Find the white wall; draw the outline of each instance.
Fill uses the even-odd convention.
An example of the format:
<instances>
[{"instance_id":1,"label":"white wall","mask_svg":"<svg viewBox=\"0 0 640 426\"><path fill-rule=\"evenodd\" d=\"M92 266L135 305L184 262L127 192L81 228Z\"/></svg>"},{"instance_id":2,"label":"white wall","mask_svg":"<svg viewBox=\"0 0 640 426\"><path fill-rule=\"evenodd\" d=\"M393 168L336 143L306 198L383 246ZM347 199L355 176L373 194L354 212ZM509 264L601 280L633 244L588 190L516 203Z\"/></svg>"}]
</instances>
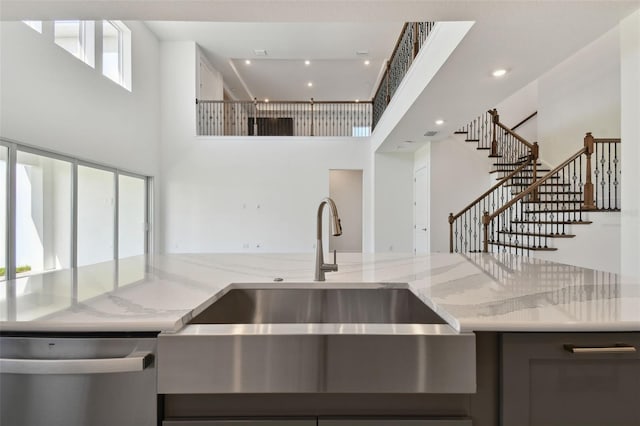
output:
<instances>
[{"instance_id":1,"label":"white wall","mask_svg":"<svg viewBox=\"0 0 640 426\"><path fill-rule=\"evenodd\" d=\"M413 169L414 177L414 215L413 219L414 231L414 248L418 254L420 246L416 241L418 237L418 228L426 227L428 235L426 236L427 240L425 249L430 252L430 235L432 231L430 228L430 199L431 191L430 182L431 144L427 143L422 147L417 150L414 154L414 165ZM420 201L418 200L422 199L426 201L425 211L422 217L417 217L418 211L415 207L415 203ZM426 172L422 174L423 182L418 182L416 172L424 168ZM426 193L422 198L416 193L420 188L425 189Z\"/></svg>"},{"instance_id":2,"label":"white wall","mask_svg":"<svg viewBox=\"0 0 640 426\"><path fill-rule=\"evenodd\" d=\"M589 225L575 225L566 227L566 232L577 235L573 238L567 239L560 238L550 239L549 245L559 249L555 251L531 251L529 256L537 258L620 274L620 227L621 217L619 213L599 213L583 213L583 219L594 222Z\"/></svg>"},{"instance_id":3,"label":"white wall","mask_svg":"<svg viewBox=\"0 0 640 426\"><path fill-rule=\"evenodd\" d=\"M369 138L227 137L195 137L195 109L197 50L194 42L168 42L161 45L162 116L161 135L163 243L165 252L310 252L314 250L317 208L321 199L329 195L329 169L363 169L364 204L369 203L371 163L369 159ZM328 233L325 232L325 247L328 247ZM370 244L365 238L365 250ZM365 230L370 228L365 219Z\"/></svg>"},{"instance_id":4,"label":"white wall","mask_svg":"<svg viewBox=\"0 0 640 426\"><path fill-rule=\"evenodd\" d=\"M375 198L375 252L413 252L413 175L414 157L413 153L375 153L375 180L374 184Z\"/></svg>"},{"instance_id":5,"label":"white wall","mask_svg":"<svg viewBox=\"0 0 640 426\"><path fill-rule=\"evenodd\" d=\"M621 124L622 154L621 167L624 172L621 192L622 208L621 231L621 273L631 275L640 276L640 169L640 115L640 9L622 21L620 26L621 82Z\"/></svg>"},{"instance_id":6,"label":"white wall","mask_svg":"<svg viewBox=\"0 0 640 426\"><path fill-rule=\"evenodd\" d=\"M499 103L496 107L500 117L500 121L508 127L512 128L538 109L538 80L535 80ZM538 136L537 131L538 127L537 122L537 116L534 116L515 130L515 132L530 142L534 142L538 140Z\"/></svg>"},{"instance_id":7,"label":"white wall","mask_svg":"<svg viewBox=\"0 0 640 426\"><path fill-rule=\"evenodd\" d=\"M132 92L128 91L102 75L101 71L90 67L53 42L52 33L47 34L46 29L52 30L52 22L44 22L45 33L40 34L21 22L1 22L0 27L0 84L3 93L0 99L0 136L24 143L144 174L154 175L158 174L159 89L158 66L159 55L158 42L143 23L125 22L132 31L133 71Z\"/></svg>"},{"instance_id":8,"label":"white wall","mask_svg":"<svg viewBox=\"0 0 640 426\"><path fill-rule=\"evenodd\" d=\"M198 66L196 70L198 83L197 88L197 98L205 100L223 100L224 92L223 78L221 73L214 68L207 59L199 46L197 47Z\"/></svg>"},{"instance_id":9,"label":"white wall","mask_svg":"<svg viewBox=\"0 0 640 426\"><path fill-rule=\"evenodd\" d=\"M131 92L102 75L101 70L90 67L53 42L53 22L43 22L43 35L21 22L0 22L0 85L2 92L0 99L0 137L52 151L138 173L157 177L159 173L159 107L160 103L159 42L142 22L124 22L131 29L132 69ZM64 266L68 261L62 254L60 260ZM156 208L154 221L160 221Z\"/></svg>"},{"instance_id":10,"label":"white wall","mask_svg":"<svg viewBox=\"0 0 640 426\"><path fill-rule=\"evenodd\" d=\"M455 214L488 189L491 185L496 183L494 175L489 175L494 159L487 158L488 151L477 151L475 143L467 143L463 141L463 137L453 137L437 142L431 142L430 161L430 186L431 190L430 207L430 243L432 252L449 252L449 230L448 217L449 213Z\"/></svg>"},{"instance_id":11,"label":"white wall","mask_svg":"<svg viewBox=\"0 0 640 426\"><path fill-rule=\"evenodd\" d=\"M315 245L316 210L321 199L329 195L329 169L363 169L365 174L369 172L365 162L368 145L359 140L295 138L198 138L185 136L165 143L179 148L171 158L166 160L163 175L164 225L165 251L170 252L311 252Z\"/></svg>"},{"instance_id":12,"label":"white wall","mask_svg":"<svg viewBox=\"0 0 640 426\"><path fill-rule=\"evenodd\" d=\"M620 138L620 46L619 29L617 26L539 78L538 83L538 134L541 159L555 167L583 147L583 139L586 132L592 132L595 138Z\"/></svg>"}]
</instances>

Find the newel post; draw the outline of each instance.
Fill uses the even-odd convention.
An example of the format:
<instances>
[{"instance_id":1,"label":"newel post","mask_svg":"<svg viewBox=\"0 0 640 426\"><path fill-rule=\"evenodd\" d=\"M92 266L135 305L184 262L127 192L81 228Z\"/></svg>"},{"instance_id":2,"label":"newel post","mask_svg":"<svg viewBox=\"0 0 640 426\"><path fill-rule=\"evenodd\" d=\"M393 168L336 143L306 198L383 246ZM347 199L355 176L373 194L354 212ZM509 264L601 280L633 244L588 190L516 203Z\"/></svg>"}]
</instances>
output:
<instances>
[{"instance_id":1,"label":"newel post","mask_svg":"<svg viewBox=\"0 0 640 426\"><path fill-rule=\"evenodd\" d=\"M537 164L539 156L539 146L537 142L534 142L531 151L532 158L533 162L532 175L532 184L535 184L537 180ZM539 201L538 187L536 187L532 192L532 201Z\"/></svg>"},{"instance_id":2,"label":"newel post","mask_svg":"<svg viewBox=\"0 0 640 426\"><path fill-rule=\"evenodd\" d=\"M254 136L258 136L258 108L257 106L258 102L256 97L254 97L254 117L253 130L253 134Z\"/></svg>"},{"instance_id":3,"label":"newel post","mask_svg":"<svg viewBox=\"0 0 640 426\"><path fill-rule=\"evenodd\" d=\"M412 59L415 59L419 52L419 34L418 22L414 22L413 25L413 54Z\"/></svg>"},{"instance_id":4,"label":"newel post","mask_svg":"<svg viewBox=\"0 0 640 426\"><path fill-rule=\"evenodd\" d=\"M310 136L314 136L314 100L312 97L310 100L311 117L310 128Z\"/></svg>"},{"instance_id":5,"label":"newel post","mask_svg":"<svg viewBox=\"0 0 640 426\"><path fill-rule=\"evenodd\" d=\"M489 234L488 230L489 224L491 220L490 219L489 212L485 211L482 218L484 239L483 244L483 252L487 253L488 252Z\"/></svg>"},{"instance_id":6,"label":"newel post","mask_svg":"<svg viewBox=\"0 0 640 426\"><path fill-rule=\"evenodd\" d=\"M391 65L389 59L386 63L386 97L385 95L386 105L388 105L389 104L391 99L390 92L390 69Z\"/></svg>"},{"instance_id":7,"label":"newel post","mask_svg":"<svg viewBox=\"0 0 640 426\"><path fill-rule=\"evenodd\" d=\"M591 156L594 151L594 138L590 132L586 134L584 139L584 143L586 159L586 177L585 181L583 198L584 202L582 208L588 210L595 209L594 198L594 186L592 180L592 175Z\"/></svg>"},{"instance_id":8,"label":"newel post","mask_svg":"<svg viewBox=\"0 0 640 426\"><path fill-rule=\"evenodd\" d=\"M491 152L490 156L493 157L498 156L497 130L497 124L499 121L499 115L495 107L493 110L489 110L492 116L492 124L493 122L492 131Z\"/></svg>"},{"instance_id":9,"label":"newel post","mask_svg":"<svg viewBox=\"0 0 640 426\"><path fill-rule=\"evenodd\" d=\"M449 239L450 253L453 253L454 249L453 248L453 224L454 222L453 213L450 213L448 217L449 227Z\"/></svg>"}]
</instances>

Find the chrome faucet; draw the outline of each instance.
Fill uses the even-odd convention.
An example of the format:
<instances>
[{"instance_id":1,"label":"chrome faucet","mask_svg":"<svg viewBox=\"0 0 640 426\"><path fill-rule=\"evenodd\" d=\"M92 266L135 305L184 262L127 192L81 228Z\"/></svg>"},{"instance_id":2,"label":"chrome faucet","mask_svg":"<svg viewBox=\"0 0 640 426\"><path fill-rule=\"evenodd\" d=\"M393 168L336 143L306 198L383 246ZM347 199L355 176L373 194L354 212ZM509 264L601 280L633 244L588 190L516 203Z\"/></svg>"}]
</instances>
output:
<instances>
[{"instance_id":1,"label":"chrome faucet","mask_svg":"<svg viewBox=\"0 0 640 426\"><path fill-rule=\"evenodd\" d=\"M323 256L322 235L322 215L324 206L328 204L331 210L330 222L333 236L340 236L342 233L341 225L336 206L333 200L327 197L322 200L318 208L317 217L317 237L316 250L315 281L325 281L325 272L336 271L339 269L336 260L336 252L334 249L334 260L332 264L325 264Z\"/></svg>"}]
</instances>

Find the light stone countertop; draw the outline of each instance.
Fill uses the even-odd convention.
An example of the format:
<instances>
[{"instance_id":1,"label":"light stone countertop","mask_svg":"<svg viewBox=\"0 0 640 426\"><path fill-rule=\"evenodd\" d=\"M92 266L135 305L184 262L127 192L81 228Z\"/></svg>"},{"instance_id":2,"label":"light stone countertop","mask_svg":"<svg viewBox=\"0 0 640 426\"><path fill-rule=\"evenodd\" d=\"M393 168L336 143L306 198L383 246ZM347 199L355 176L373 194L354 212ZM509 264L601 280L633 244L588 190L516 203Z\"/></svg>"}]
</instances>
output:
<instances>
[{"instance_id":1,"label":"light stone countertop","mask_svg":"<svg viewBox=\"0 0 640 426\"><path fill-rule=\"evenodd\" d=\"M434 254L419 256L408 254L338 254L339 271L326 274L327 282L313 283L314 254L303 254L178 254L131 258L79 268L75 271L63 270L0 283L0 327L1 331L32 332L42 331L73 332L159 331L170 332L179 330L194 316L209 306L230 288L257 284L276 287L309 286L384 286L389 283L405 284L458 332L485 331L640 331L640 279L525 257L496 254ZM273 282L276 277L284 279L282 283Z\"/></svg>"}]
</instances>

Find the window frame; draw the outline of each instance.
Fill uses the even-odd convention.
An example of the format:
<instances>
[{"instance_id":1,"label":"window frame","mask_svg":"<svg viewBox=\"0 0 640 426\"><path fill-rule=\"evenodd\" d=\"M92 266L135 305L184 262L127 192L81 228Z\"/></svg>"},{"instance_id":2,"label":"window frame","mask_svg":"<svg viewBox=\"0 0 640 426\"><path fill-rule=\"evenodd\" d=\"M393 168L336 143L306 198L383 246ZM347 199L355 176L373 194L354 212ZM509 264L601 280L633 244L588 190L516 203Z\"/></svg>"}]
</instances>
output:
<instances>
[{"instance_id":1,"label":"window frame","mask_svg":"<svg viewBox=\"0 0 640 426\"><path fill-rule=\"evenodd\" d=\"M16 189L17 155L18 151L50 158L71 163L71 215L70 268L77 268L78 252L78 166L94 168L114 173L115 197L114 206L113 261L118 262L118 228L118 187L120 174L141 179L145 181L145 192L144 196L145 212L144 255L148 255L152 251L153 243L153 177L107 165L62 154L0 137L0 146L6 147L8 151L6 173L6 262L5 281L16 279ZM52 271L41 271L30 275L38 275L45 274Z\"/></svg>"},{"instance_id":2,"label":"window frame","mask_svg":"<svg viewBox=\"0 0 640 426\"><path fill-rule=\"evenodd\" d=\"M128 26L121 21L115 20L102 20L102 41L101 43L102 67L101 74L128 90L131 91L131 63L132 59L131 52L131 48L132 40L131 31ZM105 52L104 47L104 26L106 22L113 27L114 27L117 32L117 43L118 49L117 53L118 61L118 80L114 80L105 73L104 62L104 56Z\"/></svg>"},{"instance_id":3,"label":"window frame","mask_svg":"<svg viewBox=\"0 0 640 426\"><path fill-rule=\"evenodd\" d=\"M53 40L55 44L66 51L74 57L80 60L89 66L95 69L95 42L96 36L95 25L95 21L83 20L68 20L53 20ZM59 43L58 42L56 36L56 28L58 23L70 23L73 22L78 22L78 30L79 56L70 51Z\"/></svg>"}]
</instances>

